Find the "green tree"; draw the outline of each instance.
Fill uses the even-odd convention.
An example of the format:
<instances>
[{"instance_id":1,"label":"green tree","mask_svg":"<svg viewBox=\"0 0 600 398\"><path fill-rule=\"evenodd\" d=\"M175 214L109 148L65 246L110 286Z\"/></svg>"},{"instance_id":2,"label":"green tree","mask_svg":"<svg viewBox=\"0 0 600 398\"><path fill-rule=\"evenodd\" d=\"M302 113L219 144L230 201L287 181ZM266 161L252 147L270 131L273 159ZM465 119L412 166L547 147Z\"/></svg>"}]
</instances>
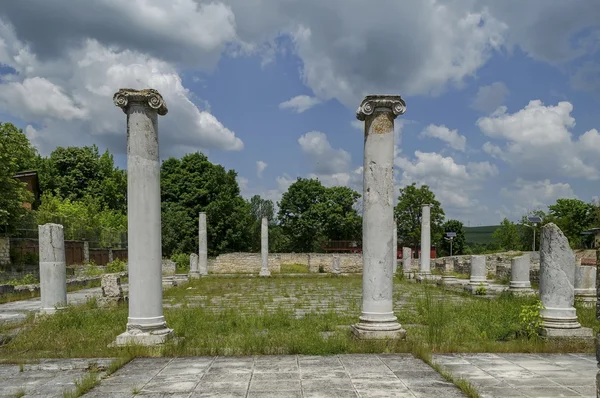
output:
<instances>
[{"instance_id":1,"label":"green tree","mask_svg":"<svg viewBox=\"0 0 600 398\"><path fill-rule=\"evenodd\" d=\"M556 204L548 206L549 212L548 222L553 222L559 227L568 239L571 247L579 247L582 241L581 233L591 227L594 220L594 209L593 205L577 199L558 199Z\"/></svg>"},{"instance_id":2,"label":"green tree","mask_svg":"<svg viewBox=\"0 0 600 398\"><path fill-rule=\"evenodd\" d=\"M261 232L262 218L267 217L269 224L269 248L271 251L274 242L275 242L274 238L278 231L275 231L276 221L274 217L274 206L272 201L263 199L259 195L255 195L250 199L249 203L253 219L252 232L251 230L252 238L252 251L255 252L260 251L261 245Z\"/></svg>"},{"instance_id":3,"label":"green tree","mask_svg":"<svg viewBox=\"0 0 600 398\"><path fill-rule=\"evenodd\" d=\"M14 176L17 172L29 169L33 166L36 154L36 150L31 145L25 134L11 123L0 123L0 231L3 229L9 231L13 230L29 212L23 207L23 202L32 202L32 196L23 183L15 179Z\"/></svg>"},{"instance_id":4,"label":"green tree","mask_svg":"<svg viewBox=\"0 0 600 398\"><path fill-rule=\"evenodd\" d=\"M80 200L87 196L98 198L100 205L105 208L126 212L127 183L126 172L115 167L113 156L107 149L101 156L97 145L80 147L57 147L48 158L37 158L37 165L41 192L50 192L59 197L73 201Z\"/></svg>"},{"instance_id":5,"label":"green tree","mask_svg":"<svg viewBox=\"0 0 600 398\"><path fill-rule=\"evenodd\" d=\"M516 224L508 220L508 218L504 218L502 222L498 228L493 232L492 238L497 241L501 249L506 250L521 250L521 241L520 237L519 230Z\"/></svg>"},{"instance_id":6,"label":"green tree","mask_svg":"<svg viewBox=\"0 0 600 398\"><path fill-rule=\"evenodd\" d=\"M163 205L163 234L177 240L176 245L168 240L163 243L163 254L168 257L177 252L189 253L197 251L198 243L198 212L207 212L207 222L208 251L210 255L236 251L248 251L251 247L251 228L253 220L249 203L241 197L235 170L226 171L222 166L211 163L203 153L186 154L182 159L171 158L163 162L161 168L161 193Z\"/></svg>"},{"instance_id":7,"label":"green tree","mask_svg":"<svg viewBox=\"0 0 600 398\"><path fill-rule=\"evenodd\" d=\"M457 255L464 254L465 249L466 245L466 239L464 227L463 223L457 220L452 219L447 221L441 226L443 233L442 238L439 245L441 249L444 254L450 254L450 241L446 239L446 233L451 232L455 232L456 236L452 240L452 251L453 255Z\"/></svg>"},{"instance_id":8,"label":"green tree","mask_svg":"<svg viewBox=\"0 0 600 398\"><path fill-rule=\"evenodd\" d=\"M520 240L520 245L523 250L529 250L533 249L533 240L534 228L533 224L528 220L528 216L535 216L540 217L542 221L535 226L535 230L536 238L535 242L536 250L538 250L540 241L540 228L544 225L549 222L547 216L544 211L540 210L536 210L527 215L523 215L521 219L519 228Z\"/></svg>"},{"instance_id":9,"label":"green tree","mask_svg":"<svg viewBox=\"0 0 600 398\"><path fill-rule=\"evenodd\" d=\"M321 251L321 242L327 239L336 240L352 240L357 239L360 232L361 218L353 207L361 195L346 187L339 187L327 188L317 179L310 179L298 178L282 196L279 206L278 218L283 232L289 240L289 250L299 252Z\"/></svg>"},{"instance_id":10,"label":"green tree","mask_svg":"<svg viewBox=\"0 0 600 398\"><path fill-rule=\"evenodd\" d=\"M422 206L425 204L431 204L430 214L431 242L439 242L442 236L442 230L441 226L444 220L444 212L439 201L436 200L434 194L427 185L422 185L418 189L415 183L400 189L400 194L398 198L398 202L394 210L398 231L398 240L404 244L402 245L415 246L419 245L421 237L421 222Z\"/></svg>"}]
</instances>

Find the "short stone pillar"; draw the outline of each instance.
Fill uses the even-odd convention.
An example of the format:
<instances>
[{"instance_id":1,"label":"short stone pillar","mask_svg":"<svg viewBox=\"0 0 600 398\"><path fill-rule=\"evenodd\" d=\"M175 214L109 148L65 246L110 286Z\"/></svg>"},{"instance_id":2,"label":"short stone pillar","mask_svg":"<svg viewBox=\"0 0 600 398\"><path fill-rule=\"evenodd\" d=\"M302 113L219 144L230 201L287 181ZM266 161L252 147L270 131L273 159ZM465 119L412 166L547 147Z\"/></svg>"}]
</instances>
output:
<instances>
[{"instance_id":1,"label":"short stone pillar","mask_svg":"<svg viewBox=\"0 0 600 398\"><path fill-rule=\"evenodd\" d=\"M90 260L89 241L84 241L83 244L83 252L84 262L85 264L89 264Z\"/></svg>"},{"instance_id":2,"label":"short stone pillar","mask_svg":"<svg viewBox=\"0 0 600 398\"><path fill-rule=\"evenodd\" d=\"M190 268L189 277L192 279L196 279L200 278L199 265L199 258L198 254L194 253L193 253L191 254L190 255Z\"/></svg>"},{"instance_id":3,"label":"short stone pillar","mask_svg":"<svg viewBox=\"0 0 600 398\"><path fill-rule=\"evenodd\" d=\"M208 275L208 263L207 240L207 229L206 212L200 212L199 215L199 275L204 276Z\"/></svg>"},{"instance_id":4,"label":"short stone pillar","mask_svg":"<svg viewBox=\"0 0 600 398\"><path fill-rule=\"evenodd\" d=\"M401 326L393 312L393 276L392 249L394 216L393 211L394 194L393 183L394 148L394 119L405 112L405 103L400 96L370 95L363 100L356 113L357 119L364 121L363 226L363 268L362 313L357 324L352 326L353 333L360 338L384 339L405 337L406 332Z\"/></svg>"},{"instance_id":5,"label":"short stone pillar","mask_svg":"<svg viewBox=\"0 0 600 398\"><path fill-rule=\"evenodd\" d=\"M336 255L334 255L332 259L332 273L335 274L340 274L340 257Z\"/></svg>"},{"instance_id":6,"label":"short stone pillar","mask_svg":"<svg viewBox=\"0 0 600 398\"><path fill-rule=\"evenodd\" d=\"M173 335L173 331L167 327L163 314L162 291L162 259L160 175L158 128L158 115L167 115L167 106L158 91L151 89L140 90L120 89L113 97L114 104L122 109L127 115L127 168L128 190L127 194L128 232L129 313L126 331L117 337L115 345L124 345L132 343L142 345L151 345L163 343L168 337Z\"/></svg>"},{"instance_id":7,"label":"short stone pillar","mask_svg":"<svg viewBox=\"0 0 600 398\"><path fill-rule=\"evenodd\" d=\"M393 271L394 275L396 274L397 270L397 258L398 254L397 241L398 240L397 235L397 225L396 220L394 220L393 235Z\"/></svg>"},{"instance_id":8,"label":"short stone pillar","mask_svg":"<svg viewBox=\"0 0 600 398\"><path fill-rule=\"evenodd\" d=\"M454 258L444 258L444 269L441 281L440 282L445 285L457 284L459 282L454 274Z\"/></svg>"},{"instance_id":9,"label":"short stone pillar","mask_svg":"<svg viewBox=\"0 0 600 398\"><path fill-rule=\"evenodd\" d=\"M574 291L575 299L581 301L586 306L592 307L596 302L596 292L595 288L596 284L596 268L589 266L579 266L581 265L575 267L574 285Z\"/></svg>"},{"instance_id":10,"label":"short stone pillar","mask_svg":"<svg viewBox=\"0 0 600 398\"><path fill-rule=\"evenodd\" d=\"M417 278L418 280L427 279L431 277L430 261L431 241L430 220L430 212L431 204L424 204L422 207L421 230L421 242L420 261L420 265L419 274Z\"/></svg>"},{"instance_id":11,"label":"short stone pillar","mask_svg":"<svg viewBox=\"0 0 600 398\"><path fill-rule=\"evenodd\" d=\"M40 312L44 314L54 314L57 310L64 309L67 304L66 273L66 267L63 225L50 224L38 225L39 239L40 292L41 298L41 308Z\"/></svg>"},{"instance_id":12,"label":"short stone pillar","mask_svg":"<svg viewBox=\"0 0 600 398\"><path fill-rule=\"evenodd\" d=\"M517 295L533 295L535 293L531 287L530 278L530 268L531 258L530 254L524 254L521 256L515 257L511 259L511 278L509 286L509 291Z\"/></svg>"},{"instance_id":13,"label":"short stone pillar","mask_svg":"<svg viewBox=\"0 0 600 398\"><path fill-rule=\"evenodd\" d=\"M578 321L576 311L574 307L574 290L575 256L570 247L567 239L559 228L552 222L541 227L540 250L540 261L539 284L540 296L543 307L540 311L543 327L540 334L549 337L582 337L593 336L590 328L582 328Z\"/></svg>"},{"instance_id":14,"label":"short stone pillar","mask_svg":"<svg viewBox=\"0 0 600 398\"><path fill-rule=\"evenodd\" d=\"M263 217L261 221L261 269L259 275L262 276L269 276L271 275L270 271L268 267L268 242L269 244L268 235L268 221L267 217Z\"/></svg>"},{"instance_id":15,"label":"short stone pillar","mask_svg":"<svg viewBox=\"0 0 600 398\"><path fill-rule=\"evenodd\" d=\"M412 266L412 249L408 247L403 247L402 261L403 265L403 272L406 277L409 274L413 271Z\"/></svg>"},{"instance_id":16,"label":"short stone pillar","mask_svg":"<svg viewBox=\"0 0 600 398\"><path fill-rule=\"evenodd\" d=\"M124 297L119 274L106 274L102 276L101 282L102 296L98 300L98 304L101 306L112 306L124 301Z\"/></svg>"},{"instance_id":17,"label":"short stone pillar","mask_svg":"<svg viewBox=\"0 0 600 398\"><path fill-rule=\"evenodd\" d=\"M114 261L114 257L112 248L109 248L108 251L108 262L111 263Z\"/></svg>"},{"instance_id":18,"label":"short stone pillar","mask_svg":"<svg viewBox=\"0 0 600 398\"><path fill-rule=\"evenodd\" d=\"M485 294L489 286L487 279L486 259L485 255L472 255L471 258L471 271L469 283L465 286L465 290L466 290L474 294Z\"/></svg>"}]
</instances>

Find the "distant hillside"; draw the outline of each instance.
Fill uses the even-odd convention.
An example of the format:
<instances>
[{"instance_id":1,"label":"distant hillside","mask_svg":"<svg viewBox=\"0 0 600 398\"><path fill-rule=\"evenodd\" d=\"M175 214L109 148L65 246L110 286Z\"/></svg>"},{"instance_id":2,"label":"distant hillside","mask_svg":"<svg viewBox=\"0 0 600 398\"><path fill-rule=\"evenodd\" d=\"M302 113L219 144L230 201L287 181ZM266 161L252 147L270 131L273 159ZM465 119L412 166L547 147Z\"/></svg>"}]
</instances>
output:
<instances>
[{"instance_id":1,"label":"distant hillside","mask_svg":"<svg viewBox=\"0 0 600 398\"><path fill-rule=\"evenodd\" d=\"M464 227L466 238L466 244L486 244L492 242L492 235L499 226L497 225L495 226L490 226L468 227Z\"/></svg>"}]
</instances>

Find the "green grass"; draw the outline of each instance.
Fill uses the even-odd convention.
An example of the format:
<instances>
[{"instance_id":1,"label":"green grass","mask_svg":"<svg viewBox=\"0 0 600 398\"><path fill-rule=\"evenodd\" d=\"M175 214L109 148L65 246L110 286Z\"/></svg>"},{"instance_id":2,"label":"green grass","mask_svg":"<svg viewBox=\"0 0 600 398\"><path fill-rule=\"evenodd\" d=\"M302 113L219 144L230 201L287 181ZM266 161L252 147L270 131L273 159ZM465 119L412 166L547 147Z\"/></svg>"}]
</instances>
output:
<instances>
[{"instance_id":1,"label":"green grass","mask_svg":"<svg viewBox=\"0 0 600 398\"><path fill-rule=\"evenodd\" d=\"M16 392L13 396L15 398L20 398L26 395L25 390L22 388Z\"/></svg>"},{"instance_id":2,"label":"green grass","mask_svg":"<svg viewBox=\"0 0 600 398\"><path fill-rule=\"evenodd\" d=\"M477 227L464 227L465 233L465 239L467 244L486 244L492 242L492 236L494 232L499 226L481 226Z\"/></svg>"},{"instance_id":3,"label":"green grass","mask_svg":"<svg viewBox=\"0 0 600 398\"><path fill-rule=\"evenodd\" d=\"M398 353L424 349L431 352L594 352L593 342L578 341L562 342L528 339L522 335L519 317L522 306L534 304L536 298L520 297L504 294L494 299L482 300L467 294L449 291L425 284L416 284L395 279L394 301L407 300L406 304L395 307L395 313L407 330L407 341L370 341L353 339L347 326L357 322L360 314L362 276L313 278L309 276L258 278L238 276L226 278L212 277L202 278L164 292L165 308L164 313L168 324L181 339L170 341L159 347L107 347L125 328L128 310L125 304L111 309L99 309L93 299L78 308L72 306L52 316L35 319L31 317L19 326L23 329L14 339L0 348L0 357L8 361L20 361L43 358L167 356L292 354L325 355L348 353ZM600 323L595 318L594 309L577 306L581 324L599 331ZM299 308L307 313L302 318L295 315ZM316 305L320 311L311 310Z\"/></svg>"},{"instance_id":4,"label":"green grass","mask_svg":"<svg viewBox=\"0 0 600 398\"><path fill-rule=\"evenodd\" d=\"M308 265L300 264L281 264L280 269L280 273L284 274L287 273L310 273Z\"/></svg>"}]
</instances>

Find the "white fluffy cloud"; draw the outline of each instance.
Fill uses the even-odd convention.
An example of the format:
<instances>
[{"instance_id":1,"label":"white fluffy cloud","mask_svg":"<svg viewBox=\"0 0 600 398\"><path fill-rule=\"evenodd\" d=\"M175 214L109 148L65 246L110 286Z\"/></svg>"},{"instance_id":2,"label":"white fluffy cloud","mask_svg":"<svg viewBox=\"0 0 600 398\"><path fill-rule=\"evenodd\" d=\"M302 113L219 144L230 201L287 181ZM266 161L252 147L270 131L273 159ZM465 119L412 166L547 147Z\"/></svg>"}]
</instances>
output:
<instances>
[{"instance_id":1,"label":"white fluffy cloud","mask_svg":"<svg viewBox=\"0 0 600 398\"><path fill-rule=\"evenodd\" d=\"M547 206L555 203L558 198L576 198L574 191L568 183L552 183L549 179L533 182L529 182L519 178L509 188L505 187L501 189L502 196L508 200L511 205L505 206L496 213L503 217L507 217L510 219L517 219L533 210L540 209L545 211Z\"/></svg>"},{"instance_id":2,"label":"white fluffy cloud","mask_svg":"<svg viewBox=\"0 0 600 398\"><path fill-rule=\"evenodd\" d=\"M436 125L430 124L420 133L421 137L427 137L436 138L447 143L451 148L464 152L466 149L466 136L460 135L456 129L452 130L443 125L438 126Z\"/></svg>"},{"instance_id":3,"label":"white fluffy cloud","mask_svg":"<svg viewBox=\"0 0 600 398\"><path fill-rule=\"evenodd\" d=\"M505 100L509 93L509 91L505 84L501 82L496 82L486 86L481 86L478 90L476 96L471 104L471 108L487 113L491 113L504 103Z\"/></svg>"},{"instance_id":4,"label":"white fluffy cloud","mask_svg":"<svg viewBox=\"0 0 600 398\"><path fill-rule=\"evenodd\" d=\"M279 109L290 109L298 113L302 113L320 103L321 102L318 98L312 97L305 95L299 95L279 104Z\"/></svg>"},{"instance_id":5,"label":"white fluffy cloud","mask_svg":"<svg viewBox=\"0 0 600 398\"><path fill-rule=\"evenodd\" d=\"M600 146L591 146L600 142L600 136L597 130L590 130L574 140L570 130L575 126L575 120L571 115L574 106L568 102L560 102L555 106L545 106L540 100L533 100L524 108L512 114L508 113L506 107L500 107L491 116L480 118L476 123L485 135L501 143L486 142L483 146L483 150L492 156L503 160L517 169L521 178L536 181L557 176L597 180L600 176Z\"/></svg>"},{"instance_id":6,"label":"white fluffy cloud","mask_svg":"<svg viewBox=\"0 0 600 398\"><path fill-rule=\"evenodd\" d=\"M181 79L175 67L166 62L132 50L121 50L106 47L96 40L88 39L79 46L71 48L60 60L43 60L15 36L10 26L3 24L0 28L0 62L15 69L18 74L6 75L0 84L0 108L28 122L36 122L41 126L29 137L42 153L47 153L59 145L102 143L116 153L124 153L126 117L112 102L112 96L120 87L142 88L153 87L164 96L170 112L159 120L159 130L162 137L161 142L161 156L175 156L195 150L207 151L211 149L238 150L243 149L243 142L210 113L199 109L191 100L190 92L183 87Z\"/></svg>"},{"instance_id":7,"label":"white fluffy cloud","mask_svg":"<svg viewBox=\"0 0 600 398\"><path fill-rule=\"evenodd\" d=\"M479 190L485 180L498 175L498 169L488 162L470 162L466 164L457 164L452 157L445 157L436 153L426 153L417 150L413 160L403 157L395 158L395 164L403 171L400 179L401 185L407 185L413 183L428 185L447 212L449 216L480 212L484 208L477 199L472 198L473 192Z\"/></svg>"},{"instance_id":8,"label":"white fluffy cloud","mask_svg":"<svg viewBox=\"0 0 600 398\"><path fill-rule=\"evenodd\" d=\"M342 149L336 149L332 148L325 134L317 131L311 131L300 137L298 141L302 150L309 158L311 162L315 173L321 175L329 175L339 173L343 173L348 171L351 159L351 155L346 151Z\"/></svg>"},{"instance_id":9,"label":"white fluffy cloud","mask_svg":"<svg viewBox=\"0 0 600 398\"><path fill-rule=\"evenodd\" d=\"M263 176L261 175L268 165L266 162L260 160L256 162L257 171L257 175L259 178Z\"/></svg>"}]
</instances>

